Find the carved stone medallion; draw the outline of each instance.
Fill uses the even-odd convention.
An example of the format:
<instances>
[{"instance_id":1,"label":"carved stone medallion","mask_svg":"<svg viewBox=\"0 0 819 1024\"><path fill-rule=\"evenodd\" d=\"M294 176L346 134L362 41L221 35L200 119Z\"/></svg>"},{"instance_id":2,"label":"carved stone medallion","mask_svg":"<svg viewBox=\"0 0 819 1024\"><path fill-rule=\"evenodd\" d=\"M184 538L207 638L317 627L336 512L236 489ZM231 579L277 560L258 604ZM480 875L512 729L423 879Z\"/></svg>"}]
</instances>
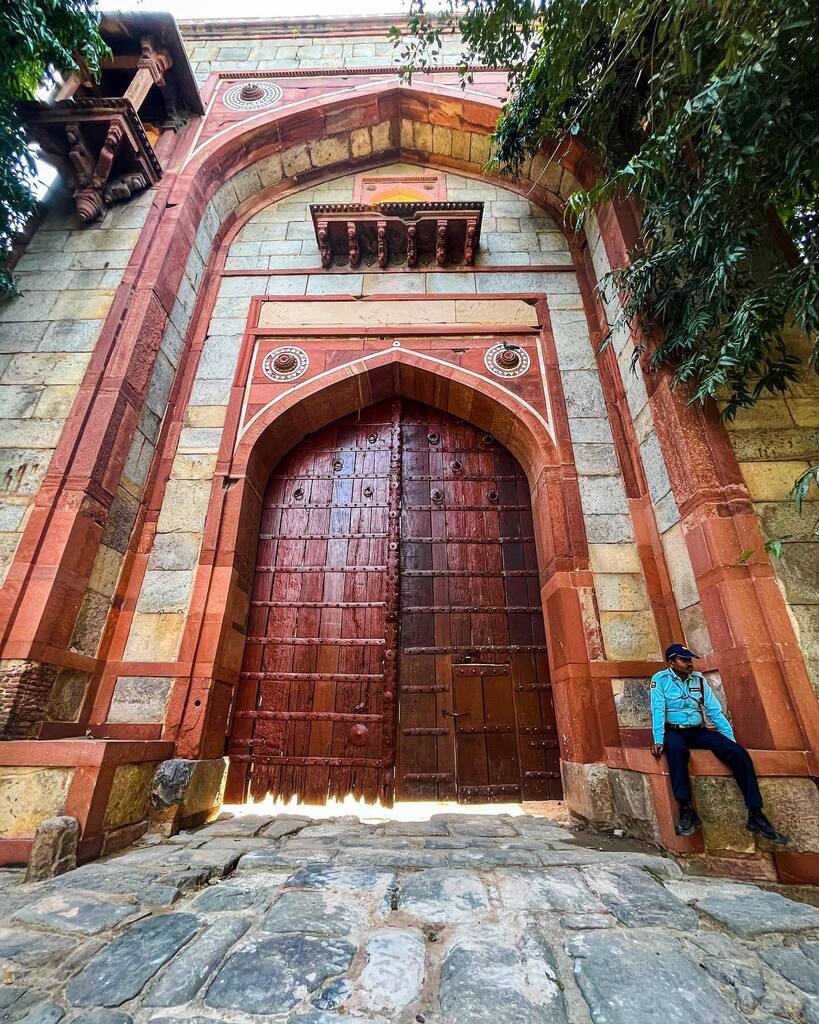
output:
<instances>
[{"instance_id":1,"label":"carved stone medallion","mask_svg":"<svg viewBox=\"0 0 819 1024\"><path fill-rule=\"evenodd\" d=\"M485 354L484 363L489 372L498 377L505 378L519 377L527 372L530 366L530 359L528 353L523 349L517 346L508 348L502 342L489 348Z\"/></svg>"},{"instance_id":2,"label":"carved stone medallion","mask_svg":"<svg viewBox=\"0 0 819 1024\"><path fill-rule=\"evenodd\" d=\"M269 352L264 358L262 364L262 371L268 379L278 382L286 382L298 379L306 372L309 360L303 349L293 346L283 346Z\"/></svg>"},{"instance_id":3,"label":"carved stone medallion","mask_svg":"<svg viewBox=\"0 0 819 1024\"><path fill-rule=\"evenodd\" d=\"M223 104L231 110L250 110L263 109L274 105L282 97L282 89L274 83L263 81L248 81L242 83L238 83L227 89L223 95Z\"/></svg>"}]
</instances>

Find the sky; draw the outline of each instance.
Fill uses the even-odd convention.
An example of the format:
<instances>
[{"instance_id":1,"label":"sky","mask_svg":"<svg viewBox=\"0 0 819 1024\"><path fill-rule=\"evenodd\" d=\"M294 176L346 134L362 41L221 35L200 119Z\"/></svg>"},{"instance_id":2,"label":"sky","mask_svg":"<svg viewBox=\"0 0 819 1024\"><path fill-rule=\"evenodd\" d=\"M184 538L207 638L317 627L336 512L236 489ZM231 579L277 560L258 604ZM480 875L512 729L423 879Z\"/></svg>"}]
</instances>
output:
<instances>
[{"instance_id":1,"label":"sky","mask_svg":"<svg viewBox=\"0 0 819 1024\"><path fill-rule=\"evenodd\" d=\"M179 20L190 19L217 19L246 17L251 18L331 16L375 15L407 12L408 0L295 0L231 0L230 4L225 4L224 0L101 0L100 10L168 10Z\"/></svg>"}]
</instances>

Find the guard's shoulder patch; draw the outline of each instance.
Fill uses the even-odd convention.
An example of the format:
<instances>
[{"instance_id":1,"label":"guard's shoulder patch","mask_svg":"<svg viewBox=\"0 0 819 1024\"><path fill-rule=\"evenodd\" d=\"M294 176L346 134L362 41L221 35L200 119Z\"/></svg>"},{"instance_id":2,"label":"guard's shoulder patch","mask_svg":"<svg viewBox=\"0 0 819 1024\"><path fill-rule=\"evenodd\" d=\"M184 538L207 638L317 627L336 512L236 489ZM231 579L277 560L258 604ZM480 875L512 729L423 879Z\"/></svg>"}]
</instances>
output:
<instances>
[{"instance_id":1,"label":"guard's shoulder patch","mask_svg":"<svg viewBox=\"0 0 819 1024\"><path fill-rule=\"evenodd\" d=\"M657 682L656 681L652 679L650 683L650 687L652 688L656 688L657 684Z\"/></svg>"}]
</instances>

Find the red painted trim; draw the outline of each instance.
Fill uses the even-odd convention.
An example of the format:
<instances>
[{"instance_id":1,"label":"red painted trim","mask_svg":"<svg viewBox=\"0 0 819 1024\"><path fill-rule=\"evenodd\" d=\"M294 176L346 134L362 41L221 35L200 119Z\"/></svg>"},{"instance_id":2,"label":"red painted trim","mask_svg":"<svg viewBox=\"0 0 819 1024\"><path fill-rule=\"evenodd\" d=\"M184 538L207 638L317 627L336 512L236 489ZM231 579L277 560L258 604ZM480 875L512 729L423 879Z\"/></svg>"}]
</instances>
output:
<instances>
[{"instance_id":1,"label":"red painted trim","mask_svg":"<svg viewBox=\"0 0 819 1024\"><path fill-rule=\"evenodd\" d=\"M334 302L354 300L361 303L378 302L386 300L399 300L403 302L422 302L427 304L434 301L469 300L467 301L522 300L534 305L545 297L539 292L499 292L487 293L465 292L453 292L451 293L429 293L407 294L399 293L366 295L360 296L350 293L307 295L261 295L253 297L260 301L269 302ZM429 324L430 333L434 333L440 325Z\"/></svg>"},{"instance_id":2,"label":"red painted trim","mask_svg":"<svg viewBox=\"0 0 819 1024\"><path fill-rule=\"evenodd\" d=\"M0 866L26 865L29 860L33 843L33 837L24 837L16 838L0 837Z\"/></svg>"},{"instance_id":3,"label":"red painted trim","mask_svg":"<svg viewBox=\"0 0 819 1024\"><path fill-rule=\"evenodd\" d=\"M546 264L542 265L507 265L434 268L417 268L409 270L399 267L376 268L355 268L347 272L352 274L395 275L443 274L486 273L575 273L578 268L573 264ZM318 265L316 268L268 269L261 268L240 270L226 269L221 272L223 277L272 276L305 276L344 277L344 274L329 272ZM419 298L418 294L401 294L402 298ZM384 298L379 295L365 298ZM437 293L429 293L427 297Z\"/></svg>"},{"instance_id":4,"label":"red painted trim","mask_svg":"<svg viewBox=\"0 0 819 1024\"><path fill-rule=\"evenodd\" d=\"M748 749L760 777L809 777L811 772L806 751L786 750ZM655 759L646 745L638 747L606 748L606 760L610 767L624 768L650 775L668 775L665 758ZM731 770L708 751L697 750L691 752L690 770L692 774L702 776L731 776Z\"/></svg>"},{"instance_id":5,"label":"red painted trim","mask_svg":"<svg viewBox=\"0 0 819 1024\"><path fill-rule=\"evenodd\" d=\"M11 740L2 742L2 764L9 766L35 767L115 766L129 763L162 760L172 755L173 745L169 742L93 739L78 739L70 741L30 740Z\"/></svg>"}]
</instances>

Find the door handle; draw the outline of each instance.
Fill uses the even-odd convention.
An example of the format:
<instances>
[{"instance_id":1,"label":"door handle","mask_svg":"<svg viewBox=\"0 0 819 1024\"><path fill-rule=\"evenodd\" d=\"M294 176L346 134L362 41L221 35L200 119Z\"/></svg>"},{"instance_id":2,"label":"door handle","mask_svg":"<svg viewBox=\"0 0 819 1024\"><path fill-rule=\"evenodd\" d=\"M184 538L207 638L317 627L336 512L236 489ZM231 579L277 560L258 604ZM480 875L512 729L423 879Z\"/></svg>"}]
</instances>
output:
<instances>
[{"instance_id":1,"label":"door handle","mask_svg":"<svg viewBox=\"0 0 819 1024\"><path fill-rule=\"evenodd\" d=\"M442 709L441 714L445 716L454 718L463 717L469 717L470 713L469 712L461 713L453 712L446 709Z\"/></svg>"}]
</instances>

